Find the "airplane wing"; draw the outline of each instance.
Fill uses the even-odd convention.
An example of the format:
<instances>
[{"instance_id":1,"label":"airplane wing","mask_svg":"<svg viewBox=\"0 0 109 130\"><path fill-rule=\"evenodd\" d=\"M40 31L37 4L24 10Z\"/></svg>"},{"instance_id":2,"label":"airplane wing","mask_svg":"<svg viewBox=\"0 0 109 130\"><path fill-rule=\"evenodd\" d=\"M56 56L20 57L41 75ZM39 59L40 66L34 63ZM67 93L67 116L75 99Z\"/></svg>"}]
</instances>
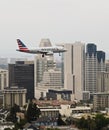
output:
<instances>
[{"instance_id":1,"label":"airplane wing","mask_svg":"<svg viewBox=\"0 0 109 130\"><path fill-rule=\"evenodd\" d=\"M48 52L49 51L41 50L37 50L37 52L43 54L43 53L47 54Z\"/></svg>"},{"instance_id":2,"label":"airplane wing","mask_svg":"<svg viewBox=\"0 0 109 130\"><path fill-rule=\"evenodd\" d=\"M47 55L53 55L53 51L48 51L42 50L38 50L38 54L39 53Z\"/></svg>"},{"instance_id":3,"label":"airplane wing","mask_svg":"<svg viewBox=\"0 0 109 130\"><path fill-rule=\"evenodd\" d=\"M38 53L45 54L53 54L53 51L50 51L43 49L39 50L37 50Z\"/></svg>"},{"instance_id":4,"label":"airplane wing","mask_svg":"<svg viewBox=\"0 0 109 130\"><path fill-rule=\"evenodd\" d=\"M53 53L54 52L50 51L45 54L47 55L53 55Z\"/></svg>"}]
</instances>

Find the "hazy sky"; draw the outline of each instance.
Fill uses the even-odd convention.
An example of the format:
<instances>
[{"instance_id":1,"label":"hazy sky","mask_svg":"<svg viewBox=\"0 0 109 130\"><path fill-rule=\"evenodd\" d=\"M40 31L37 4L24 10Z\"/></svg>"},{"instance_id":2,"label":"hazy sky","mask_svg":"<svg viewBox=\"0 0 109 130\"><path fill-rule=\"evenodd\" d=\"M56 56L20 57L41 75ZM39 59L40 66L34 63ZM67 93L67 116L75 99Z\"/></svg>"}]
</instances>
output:
<instances>
[{"instance_id":1,"label":"hazy sky","mask_svg":"<svg viewBox=\"0 0 109 130\"><path fill-rule=\"evenodd\" d=\"M15 39L19 38L29 46L38 46L41 39L44 38L49 38L52 43L52 44L59 43L72 43L76 41L80 41L86 43L95 43L97 46L98 50L104 50L108 55L109 51L109 0L0 0L0 46L1 44L0 51L0 56L15 56L19 54L21 52L16 52L17 44ZM22 56L25 55L23 52Z\"/></svg>"}]
</instances>

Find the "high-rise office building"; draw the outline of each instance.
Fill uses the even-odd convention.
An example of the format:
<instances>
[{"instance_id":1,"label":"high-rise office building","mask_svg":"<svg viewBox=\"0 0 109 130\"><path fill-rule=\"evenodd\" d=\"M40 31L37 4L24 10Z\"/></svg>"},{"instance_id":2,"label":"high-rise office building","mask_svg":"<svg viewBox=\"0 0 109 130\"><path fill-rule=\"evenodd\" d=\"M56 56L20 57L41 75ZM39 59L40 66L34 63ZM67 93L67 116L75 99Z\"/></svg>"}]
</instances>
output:
<instances>
[{"instance_id":1,"label":"high-rise office building","mask_svg":"<svg viewBox=\"0 0 109 130\"><path fill-rule=\"evenodd\" d=\"M46 86L50 88L62 88L62 80L61 82L62 76L61 78L62 74L61 76L61 71L57 70L57 71L52 69L51 70L45 71L43 75L43 78L42 85L46 87Z\"/></svg>"},{"instance_id":2,"label":"high-rise office building","mask_svg":"<svg viewBox=\"0 0 109 130\"><path fill-rule=\"evenodd\" d=\"M109 72L109 60L106 60L105 64L106 68L106 71Z\"/></svg>"},{"instance_id":3,"label":"high-rise office building","mask_svg":"<svg viewBox=\"0 0 109 130\"><path fill-rule=\"evenodd\" d=\"M34 59L34 68L35 72L34 70L35 80L35 87L38 85L36 84L42 81L43 73L43 72L52 68L53 68L54 62L54 60L53 55L47 56L46 54L43 58L42 55L43 54L37 54ZM41 41L39 45L41 47L46 47L49 46L47 47L51 46L52 46L52 45L49 39L41 39Z\"/></svg>"},{"instance_id":4,"label":"high-rise office building","mask_svg":"<svg viewBox=\"0 0 109 130\"><path fill-rule=\"evenodd\" d=\"M97 92L108 92L109 90L109 72L101 71L103 72L98 72L97 75Z\"/></svg>"},{"instance_id":5,"label":"high-rise office building","mask_svg":"<svg viewBox=\"0 0 109 130\"><path fill-rule=\"evenodd\" d=\"M89 45L88 43L86 49L86 53L85 68L85 91L88 91L93 94L93 93L97 92L97 76L99 73L100 72L105 71L105 52L101 51L97 51L97 46L95 44L91 43Z\"/></svg>"},{"instance_id":6,"label":"high-rise office building","mask_svg":"<svg viewBox=\"0 0 109 130\"><path fill-rule=\"evenodd\" d=\"M93 107L94 111L101 110L106 110L106 108L109 108L109 92L97 92L99 93L94 93L93 98Z\"/></svg>"},{"instance_id":7,"label":"high-rise office building","mask_svg":"<svg viewBox=\"0 0 109 130\"><path fill-rule=\"evenodd\" d=\"M52 55L45 55L43 58L41 54L39 54L35 56L34 63L34 81L35 93L35 97L37 97L36 87L39 87L38 84L43 81L43 75L46 70L46 72L49 71L51 69L57 68L56 67L56 62L54 60L54 56ZM39 45L41 47L43 47L52 46L52 45L49 39L41 39L41 41Z\"/></svg>"},{"instance_id":8,"label":"high-rise office building","mask_svg":"<svg viewBox=\"0 0 109 130\"><path fill-rule=\"evenodd\" d=\"M34 77L35 93L35 97L39 99L41 96L42 94L44 98L46 95L46 91L47 93L49 88L55 89L53 88L57 89L60 88L58 89L62 88L63 85L62 80L62 72L60 68L57 68L56 63L54 57L54 55L45 55L43 58L41 54L39 54L35 56L34 65L34 71L35 69L34 73L35 79ZM49 45L48 43L47 45L47 41L45 42L43 40L41 40L41 45L39 46L45 46ZM45 43L42 43L42 41L43 41ZM46 45L43 45L45 44L46 43Z\"/></svg>"},{"instance_id":9,"label":"high-rise office building","mask_svg":"<svg viewBox=\"0 0 109 130\"><path fill-rule=\"evenodd\" d=\"M97 71L100 72L106 71L105 60L105 52L101 51L97 51Z\"/></svg>"},{"instance_id":10,"label":"high-rise office building","mask_svg":"<svg viewBox=\"0 0 109 130\"><path fill-rule=\"evenodd\" d=\"M9 83L8 78L8 70L0 69L0 90L3 90L6 86L7 88L9 84L8 81Z\"/></svg>"},{"instance_id":11,"label":"high-rise office building","mask_svg":"<svg viewBox=\"0 0 109 130\"><path fill-rule=\"evenodd\" d=\"M52 46L52 45L49 39L43 38L45 39L41 39L39 46L40 47L48 47Z\"/></svg>"},{"instance_id":12,"label":"high-rise office building","mask_svg":"<svg viewBox=\"0 0 109 130\"><path fill-rule=\"evenodd\" d=\"M34 59L35 63L35 75L38 75L36 77L37 83L41 82L42 80L44 71L47 71L56 67L56 63L54 61L54 57L53 56L49 56L41 57L40 55L36 55L38 56L35 56L35 61Z\"/></svg>"},{"instance_id":13,"label":"high-rise office building","mask_svg":"<svg viewBox=\"0 0 109 130\"><path fill-rule=\"evenodd\" d=\"M64 88L66 88L70 90L72 90L73 94L74 94L74 98L78 100L82 100L83 96L82 98L82 93L84 86L84 78L85 70L84 72L85 66L85 45L83 43L79 42L75 42L74 44L65 44L64 46L67 50L68 51L64 53Z\"/></svg>"},{"instance_id":14,"label":"high-rise office building","mask_svg":"<svg viewBox=\"0 0 109 130\"><path fill-rule=\"evenodd\" d=\"M86 52L85 67L85 91L90 91L90 93L92 93L96 92L96 83L97 69L97 48L95 44L93 44L89 43L91 44L87 44L86 48Z\"/></svg>"},{"instance_id":15,"label":"high-rise office building","mask_svg":"<svg viewBox=\"0 0 109 130\"><path fill-rule=\"evenodd\" d=\"M16 64L9 64L9 86L15 86L15 85L19 87L17 88L22 88L27 89L26 100L27 101L29 99L33 99L34 97L34 62L32 61L20 61L16 62Z\"/></svg>"},{"instance_id":16,"label":"high-rise office building","mask_svg":"<svg viewBox=\"0 0 109 130\"><path fill-rule=\"evenodd\" d=\"M63 88L62 87L62 79L61 70L57 70L51 69L52 70L45 71L43 74L43 78L41 82L39 83L38 84L36 88L36 96L39 100L40 97L44 97L42 98L46 97L46 91L47 93L49 89L57 89L55 90Z\"/></svg>"},{"instance_id":17,"label":"high-rise office building","mask_svg":"<svg viewBox=\"0 0 109 130\"><path fill-rule=\"evenodd\" d=\"M64 53L62 53L61 56L61 68L62 80L62 87L64 87Z\"/></svg>"}]
</instances>

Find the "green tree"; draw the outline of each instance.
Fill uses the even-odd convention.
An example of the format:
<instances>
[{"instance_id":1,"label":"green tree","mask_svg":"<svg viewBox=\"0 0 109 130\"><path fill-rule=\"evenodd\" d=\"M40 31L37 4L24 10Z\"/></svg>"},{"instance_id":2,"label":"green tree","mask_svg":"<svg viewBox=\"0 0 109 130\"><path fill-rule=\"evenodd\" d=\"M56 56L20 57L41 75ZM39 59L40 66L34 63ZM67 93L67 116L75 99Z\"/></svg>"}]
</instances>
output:
<instances>
[{"instance_id":1,"label":"green tree","mask_svg":"<svg viewBox=\"0 0 109 130\"><path fill-rule=\"evenodd\" d=\"M20 119L20 122L16 122L15 125L14 129L16 130L21 129L23 129L23 127L27 122L27 120L25 119Z\"/></svg>"},{"instance_id":2,"label":"green tree","mask_svg":"<svg viewBox=\"0 0 109 130\"><path fill-rule=\"evenodd\" d=\"M15 123L16 121L17 123L17 119L16 114L18 112L20 112L20 107L16 104L14 104L13 107L10 108L10 113L7 117L6 119L7 121L11 121Z\"/></svg>"},{"instance_id":3,"label":"green tree","mask_svg":"<svg viewBox=\"0 0 109 130\"><path fill-rule=\"evenodd\" d=\"M106 117L105 118L103 114L97 114L95 118L96 128L98 130L100 130L104 127L109 123L109 121Z\"/></svg>"},{"instance_id":4,"label":"green tree","mask_svg":"<svg viewBox=\"0 0 109 130\"><path fill-rule=\"evenodd\" d=\"M78 128L88 128L88 120L86 120L83 116L82 118L78 120L76 125L77 125Z\"/></svg>"},{"instance_id":5,"label":"green tree","mask_svg":"<svg viewBox=\"0 0 109 130\"><path fill-rule=\"evenodd\" d=\"M63 125L67 125L66 124L62 119L62 117L60 113L59 112L57 123L59 126Z\"/></svg>"},{"instance_id":6,"label":"green tree","mask_svg":"<svg viewBox=\"0 0 109 130\"><path fill-rule=\"evenodd\" d=\"M96 130L96 124L94 119L89 116L88 116L87 120L88 126L88 130Z\"/></svg>"},{"instance_id":7,"label":"green tree","mask_svg":"<svg viewBox=\"0 0 109 130\"><path fill-rule=\"evenodd\" d=\"M28 106L27 112L26 115L27 121L29 122L37 120L38 117L39 119L39 116L41 113L39 108L38 108L36 103L30 102Z\"/></svg>"},{"instance_id":8,"label":"green tree","mask_svg":"<svg viewBox=\"0 0 109 130\"><path fill-rule=\"evenodd\" d=\"M82 129L83 130L101 130L109 124L109 118L107 118L102 114L98 114L94 117L96 118L91 118L89 117L86 119L83 117L77 121L77 127Z\"/></svg>"}]
</instances>

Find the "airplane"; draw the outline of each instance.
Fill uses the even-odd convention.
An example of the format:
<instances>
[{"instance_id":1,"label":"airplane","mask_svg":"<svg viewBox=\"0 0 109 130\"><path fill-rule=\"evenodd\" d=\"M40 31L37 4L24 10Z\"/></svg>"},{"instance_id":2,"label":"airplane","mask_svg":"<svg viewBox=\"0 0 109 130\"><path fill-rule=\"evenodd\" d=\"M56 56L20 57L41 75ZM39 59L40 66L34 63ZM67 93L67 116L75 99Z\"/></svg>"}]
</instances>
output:
<instances>
[{"instance_id":1,"label":"airplane","mask_svg":"<svg viewBox=\"0 0 109 130\"><path fill-rule=\"evenodd\" d=\"M37 47L34 49L30 49L19 39L17 39L17 41L19 49L16 49L16 51L18 51L27 53L36 54L42 54L42 58L43 57L46 55L53 55L53 53L59 53L59 56L61 52L66 52L67 50L62 46L54 46L50 47L52 46L48 47Z\"/></svg>"}]
</instances>

